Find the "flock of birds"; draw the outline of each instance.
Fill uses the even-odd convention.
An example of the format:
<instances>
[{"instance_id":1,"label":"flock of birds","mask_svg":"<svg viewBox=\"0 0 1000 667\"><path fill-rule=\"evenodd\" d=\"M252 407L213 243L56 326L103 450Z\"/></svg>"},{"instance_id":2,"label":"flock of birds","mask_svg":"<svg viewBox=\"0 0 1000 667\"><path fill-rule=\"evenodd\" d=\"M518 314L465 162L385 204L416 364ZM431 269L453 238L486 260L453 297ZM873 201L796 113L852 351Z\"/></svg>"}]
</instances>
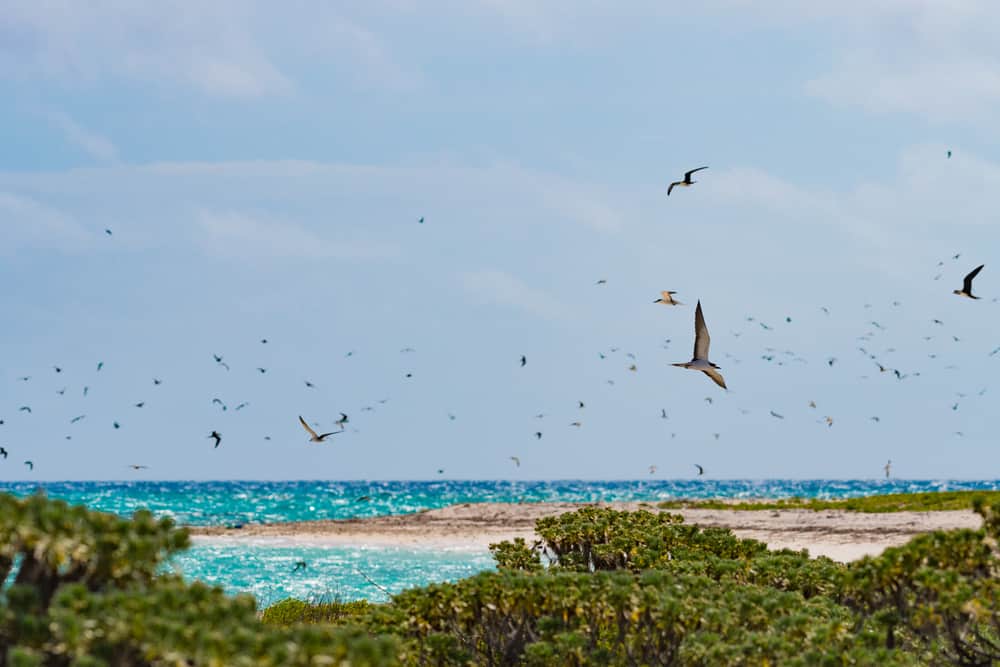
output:
<instances>
[{"instance_id":1,"label":"flock of birds","mask_svg":"<svg viewBox=\"0 0 1000 667\"><path fill-rule=\"evenodd\" d=\"M719 388L729 391L720 367L709 359L709 352L711 339L700 300L697 300L694 314L694 335L693 354L689 361L672 363L676 367L702 372ZM325 443L334 436L344 433L350 420L346 413L341 412L339 418L333 420L336 429L320 432L302 416L298 416L299 423L304 430L310 443ZM980 264L966 275L961 288L953 291L955 295L973 300L981 299L973 291L973 282L985 266ZM863 346L858 346L859 350L874 362L880 373L892 372L898 381L910 376L900 370L886 366ZM685 172L682 179L671 183L667 190L668 197L676 187L688 188L697 182L691 176L709 167L703 166ZM676 291L663 290L653 303L671 307L677 307L685 305L675 299ZM213 441L213 448L218 449L223 443L223 434L214 428L206 437ZM768 347L762 357L764 361L773 362L779 355L776 349ZM230 367L221 354L212 354L216 365L228 371ZM223 412L229 410L229 406L218 397L212 399L212 404L218 406ZM128 468L134 471L149 469L145 464L128 464ZM517 467L521 467L521 457L512 454L508 459ZM517 361L522 369L528 364L528 356L522 354ZM831 428L834 423L833 416L826 416L820 422ZM775 419L784 420L786 416L772 409L769 414ZM8 448L0 445L0 456L5 460L9 457ZM883 468L886 478L890 476L892 463L890 459ZM28 414L32 412L31 405L21 405L17 411ZM27 459L22 462L29 470L35 470L34 460ZM80 414L69 420L72 425L86 418L86 414ZM770 332L774 328L762 321L757 321L762 330ZM248 406L249 402L241 402L232 409L239 412ZM703 465L696 463L697 476L706 474ZM633 362L627 370L636 371L635 355L628 353ZM830 357L825 362L832 368L837 362L837 357ZM259 365L255 370L261 375L265 375L269 369ZM581 428L583 424L578 419L569 423L570 427ZM543 439L543 431L537 429L533 434L536 440ZM661 408L660 417L665 420L670 418L665 408ZM55 364L52 369L58 375L63 373L63 368ZM648 470L650 475L656 474L657 465L649 465ZM607 279L601 278L594 284L598 286L607 285ZM310 380L304 380L305 388L316 389ZM134 403L134 408L144 408L145 400ZM159 378L154 377L152 381L156 387L163 383ZM97 362L96 371L100 372L104 366L104 362ZM579 399L577 409L585 409L585 402ZM111 426L117 430L122 426L116 419ZM89 387L84 385L82 392L84 397L88 396ZM884 328L877 322L872 320L871 325L877 329ZM814 410L817 406L815 401L809 401L808 407ZM18 380L28 382L31 376L20 376ZM412 347L403 348L400 352L415 352ZM876 415L869 418L877 424L881 419ZM66 387L57 390L57 394L65 395ZM991 356L1000 352L999 346L991 352ZM939 319L933 319L934 324L944 325ZM711 404L713 400L709 395L704 402ZM112 236L112 230L105 229L106 236ZM455 420L455 414L448 413L449 420ZM444 468L437 468L437 474L444 474ZM260 343L266 345L269 339L261 338ZM539 420L545 417L543 412L536 415ZM424 224L425 218L419 217L418 224ZM747 316L747 322L754 322L754 317ZM861 338L866 341L871 339L870 334ZM829 315L827 307L821 307L822 311ZM956 261L961 256L957 254L951 258ZM605 352L600 352L600 358L606 358ZM959 404L955 403L951 409L957 410ZM362 410L373 410L372 406L367 406ZM0 417L0 427L6 422ZM717 440L721 435L715 432L714 436ZM617 352L619 348L611 348L611 352ZM411 378L413 374L407 373L406 377ZM352 356L353 350L345 356ZM943 266L943 262L939 262L938 267ZM941 278L939 273L934 280ZM734 336L741 335L735 331Z\"/></svg>"}]
</instances>

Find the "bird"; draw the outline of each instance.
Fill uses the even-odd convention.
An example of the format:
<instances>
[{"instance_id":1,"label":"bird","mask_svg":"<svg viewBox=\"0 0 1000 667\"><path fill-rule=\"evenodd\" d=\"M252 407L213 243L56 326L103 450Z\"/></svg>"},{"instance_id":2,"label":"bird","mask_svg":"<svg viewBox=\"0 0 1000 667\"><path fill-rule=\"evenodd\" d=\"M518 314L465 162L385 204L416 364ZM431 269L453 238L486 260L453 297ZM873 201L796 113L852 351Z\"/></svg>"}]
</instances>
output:
<instances>
[{"instance_id":1,"label":"bird","mask_svg":"<svg viewBox=\"0 0 1000 667\"><path fill-rule=\"evenodd\" d=\"M130 464L129 467L130 468L134 470L147 469L150 467L146 465Z\"/></svg>"},{"instance_id":2,"label":"bird","mask_svg":"<svg viewBox=\"0 0 1000 667\"><path fill-rule=\"evenodd\" d=\"M873 416L869 419L877 423L881 422L880 421L880 417L876 416Z\"/></svg>"},{"instance_id":3,"label":"bird","mask_svg":"<svg viewBox=\"0 0 1000 667\"><path fill-rule=\"evenodd\" d=\"M221 435L218 431L214 430L206 437L215 439L215 443L214 448L218 448L221 443L221 439L222 439Z\"/></svg>"},{"instance_id":4,"label":"bird","mask_svg":"<svg viewBox=\"0 0 1000 667\"><path fill-rule=\"evenodd\" d=\"M71 419L70 424L75 423L80 421L86 417L86 415L80 415Z\"/></svg>"},{"instance_id":5,"label":"bird","mask_svg":"<svg viewBox=\"0 0 1000 667\"><path fill-rule=\"evenodd\" d=\"M53 368L56 373L60 373L62 372L62 368L58 366L53 366Z\"/></svg>"},{"instance_id":6,"label":"bird","mask_svg":"<svg viewBox=\"0 0 1000 667\"><path fill-rule=\"evenodd\" d=\"M600 279L595 282L595 285L603 285L607 284L607 280L605 279Z\"/></svg>"},{"instance_id":7,"label":"bird","mask_svg":"<svg viewBox=\"0 0 1000 667\"><path fill-rule=\"evenodd\" d=\"M698 475L700 476L704 474L704 469L701 465L697 464L693 464L698 470Z\"/></svg>"},{"instance_id":8,"label":"bird","mask_svg":"<svg viewBox=\"0 0 1000 667\"><path fill-rule=\"evenodd\" d=\"M419 225L420 224L424 224L425 219L422 215L418 220Z\"/></svg>"},{"instance_id":9,"label":"bird","mask_svg":"<svg viewBox=\"0 0 1000 667\"><path fill-rule=\"evenodd\" d=\"M980 265L965 276L962 289L960 290L953 290L954 294L972 299L978 299L981 297L974 296L972 293L972 281L984 267L984 265Z\"/></svg>"},{"instance_id":10,"label":"bird","mask_svg":"<svg viewBox=\"0 0 1000 667\"><path fill-rule=\"evenodd\" d=\"M776 418L779 419L784 419L784 416L772 410L770 412L771 416Z\"/></svg>"},{"instance_id":11,"label":"bird","mask_svg":"<svg viewBox=\"0 0 1000 667\"><path fill-rule=\"evenodd\" d=\"M708 168L707 166L704 166L685 172L683 180L672 182L669 186L667 195L669 196L672 190L675 186L688 187L697 182L691 179L692 174Z\"/></svg>"},{"instance_id":12,"label":"bird","mask_svg":"<svg viewBox=\"0 0 1000 667\"><path fill-rule=\"evenodd\" d=\"M520 366L523 367L525 366L527 362L525 354L520 357Z\"/></svg>"},{"instance_id":13,"label":"bird","mask_svg":"<svg viewBox=\"0 0 1000 667\"><path fill-rule=\"evenodd\" d=\"M578 408L581 409L585 408L585 405L583 401L581 400L582 401L578 401Z\"/></svg>"},{"instance_id":14,"label":"bird","mask_svg":"<svg viewBox=\"0 0 1000 667\"><path fill-rule=\"evenodd\" d=\"M265 374L266 373L266 369L262 367L257 367L257 371L261 374Z\"/></svg>"},{"instance_id":15,"label":"bird","mask_svg":"<svg viewBox=\"0 0 1000 667\"><path fill-rule=\"evenodd\" d=\"M668 416L666 411L665 408L661 408L661 415L660 415L662 419L668 419Z\"/></svg>"},{"instance_id":16,"label":"bird","mask_svg":"<svg viewBox=\"0 0 1000 667\"><path fill-rule=\"evenodd\" d=\"M157 386L161 384L162 384L162 381L161 380L157 378L153 378L153 384Z\"/></svg>"},{"instance_id":17,"label":"bird","mask_svg":"<svg viewBox=\"0 0 1000 667\"><path fill-rule=\"evenodd\" d=\"M824 418L826 422L828 426L829 427L833 427L832 426L834 422L833 418L829 416L828 416Z\"/></svg>"},{"instance_id":18,"label":"bird","mask_svg":"<svg viewBox=\"0 0 1000 667\"><path fill-rule=\"evenodd\" d=\"M355 499L355 502L366 502L371 500L370 496L366 495L362 495Z\"/></svg>"},{"instance_id":19,"label":"bird","mask_svg":"<svg viewBox=\"0 0 1000 667\"><path fill-rule=\"evenodd\" d=\"M306 422L300 414L299 420L304 429L310 434L310 442L322 442L331 435L339 433L339 431L325 433L323 434L317 434Z\"/></svg>"},{"instance_id":20,"label":"bird","mask_svg":"<svg viewBox=\"0 0 1000 667\"><path fill-rule=\"evenodd\" d=\"M104 231L107 236L112 236L112 232L110 229L106 228Z\"/></svg>"},{"instance_id":21,"label":"bird","mask_svg":"<svg viewBox=\"0 0 1000 667\"><path fill-rule=\"evenodd\" d=\"M810 400L808 405L809 405L810 408L816 408L817 406L815 402L816 401Z\"/></svg>"},{"instance_id":22,"label":"bird","mask_svg":"<svg viewBox=\"0 0 1000 667\"><path fill-rule=\"evenodd\" d=\"M97 371L99 371L103 368L104 362L102 361L103 362L98 362L97 367Z\"/></svg>"},{"instance_id":23,"label":"bird","mask_svg":"<svg viewBox=\"0 0 1000 667\"><path fill-rule=\"evenodd\" d=\"M264 338L263 338L260 340L261 344L266 344L268 343L268 339Z\"/></svg>"},{"instance_id":24,"label":"bird","mask_svg":"<svg viewBox=\"0 0 1000 667\"><path fill-rule=\"evenodd\" d=\"M308 567L306 561L301 560L296 562L293 569L293 573L300 570L304 570Z\"/></svg>"},{"instance_id":25,"label":"bird","mask_svg":"<svg viewBox=\"0 0 1000 667\"><path fill-rule=\"evenodd\" d=\"M685 363L672 363L673 366L696 370L703 372L722 388L727 389L724 379L721 374L717 372L718 366L708 360L710 340L709 332L705 323L699 299L696 306L695 321L695 338L693 359Z\"/></svg>"},{"instance_id":26,"label":"bird","mask_svg":"<svg viewBox=\"0 0 1000 667\"><path fill-rule=\"evenodd\" d=\"M24 465L27 465L29 468L29 470L33 471L34 465L33 461L29 460L24 461Z\"/></svg>"},{"instance_id":27,"label":"bird","mask_svg":"<svg viewBox=\"0 0 1000 667\"><path fill-rule=\"evenodd\" d=\"M582 423L578 421L575 421L571 423L568 425L576 427L578 428L582 426Z\"/></svg>"},{"instance_id":28,"label":"bird","mask_svg":"<svg viewBox=\"0 0 1000 667\"><path fill-rule=\"evenodd\" d=\"M3 447L0 447L0 456L2 456L5 460L8 458L8 454L7 450Z\"/></svg>"},{"instance_id":29,"label":"bird","mask_svg":"<svg viewBox=\"0 0 1000 667\"><path fill-rule=\"evenodd\" d=\"M950 159L952 155L952 151L951 150L947 150L946 157Z\"/></svg>"},{"instance_id":30,"label":"bird","mask_svg":"<svg viewBox=\"0 0 1000 667\"><path fill-rule=\"evenodd\" d=\"M249 405L249 403L247 402L243 402L241 403L235 407L235 410L238 411Z\"/></svg>"},{"instance_id":31,"label":"bird","mask_svg":"<svg viewBox=\"0 0 1000 667\"><path fill-rule=\"evenodd\" d=\"M342 412L340 414L340 418L334 422L337 425L344 431L345 426L349 421L348 415Z\"/></svg>"},{"instance_id":32,"label":"bird","mask_svg":"<svg viewBox=\"0 0 1000 667\"><path fill-rule=\"evenodd\" d=\"M535 432L534 434L536 438L536 439L540 439L543 437L543 433L541 432Z\"/></svg>"},{"instance_id":33,"label":"bird","mask_svg":"<svg viewBox=\"0 0 1000 667\"><path fill-rule=\"evenodd\" d=\"M139 408L140 408L144 407L145 403L146 402L142 401L135 404L134 403L134 407Z\"/></svg>"},{"instance_id":34,"label":"bird","mask_svg":"<svg viewBox=\"0 0 1000 667\"><path fill-rule=\"evenodd\" d=\"M306 387L309 388L315 388L315 385L311 382L309 380L305 380L304 382Z\"/></svg>"},{"instance_id":35,"label":"bird","mask_svg":"<svg viewBox=\"0 0 1000 667\"><path fill-rule=\"evenodd\" d=\"M217 398L213 398L212 400L212 404L217 404L222 407L222 410L225 411L228 409L226 405L221 399Z\"/></svg>"},{"instance_id":36,"label":"bird","mask_svg":"<svg viewBox=\"0 0 1000 667\"><path fill-rule=\"evenodd\" d=\"M516 467L520 467L520 461L519 457L515 456L510 456L509 458L515 463Z\"/></svg>"},{"instance_id":37,"label":"bird","mask_svg":"<svg viewBox=\"0 0 1000 667\"><path fill-rule=\"evenodd\" d=\"M657 467L656 465L650 465L648 468L649 474L652 475L656 473Z\"/></svg>"},{"instance_id":38,"label":"bird","mask_svg":"<svg viewBox=\"0 0 1000 667\"><path fill-rule=\"evenodd\" d=\"M669 305L674 306L683 304L673 299L673 295L677 293L673 291L664 290L666 291L661 291L661 298L657 299L652 303L661 303L665 305Z\"/></svg>"},{"instance_id":39,"label":"bird","mask_svg":"<svg viewBox=\"0 0 1000 667\"><path fill-rule=\"evenodd\" d=\"M32 409L28 406L21 406L20 408L19 406L19 411L24 411L29 413L29 415L32 411Z\"/></svg>"},{"instance_id":40,"label":"bird","mask_svg":"<svg viewBox=\"0 0 1000 667\"><path fill-rule=\"evenodd\" d=\"M120 429L120 423L117 421L113 421L113 426L115 430Z\"/></svg>"},{"instance_id":41,"label":"bird","mask_svg":"<svg viewBox=\"0 0 1000 667\"><path fill-rule=\"evenodd\" d=\"M886 478L889 478L891 470L891 464L892 464L891 460L888 460L884 467L885 475Z\"/></svg>"}]
</instances>

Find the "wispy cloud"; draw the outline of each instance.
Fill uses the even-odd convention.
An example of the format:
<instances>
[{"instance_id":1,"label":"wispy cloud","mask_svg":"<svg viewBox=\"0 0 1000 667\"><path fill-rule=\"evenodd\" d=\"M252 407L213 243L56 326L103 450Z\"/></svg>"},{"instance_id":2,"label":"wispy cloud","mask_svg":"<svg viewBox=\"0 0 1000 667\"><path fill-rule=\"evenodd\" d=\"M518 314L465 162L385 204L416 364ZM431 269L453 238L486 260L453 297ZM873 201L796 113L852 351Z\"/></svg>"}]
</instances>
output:
<instances>
[{"instance_id":1,"label":"wispy cloud","mask_svg":"<svg viewBox=\"0 0 1000 667\"><path fill-rule=\"evenodd\" d=\"M294 223L233 211L200 211L198 218L200 228L203 233L202 242L204 248L213 254L234 257L259 257L289 259L360 259L383 258L395 255L397 251L391 248L370 244L330 240Z\"/></svg>"},{"instance_id":2,"label":"wispy cloud","mask_svg":"<svg viewBox=\"0 0 1000 667\"><path fill-rule=\"evenodd\" d=\"M45 113L48 119L60 130L69 142L75 145L92 157L100 161L113 162L118 160L118 151L115 145L108 139L98 134L85 129L67 114L57 111Z\"/></svg>"},{"instance_id":3,"label":"wispy cloud","mask_svg":"<svg viewBox=\"0 0 1000 667\"><path fill-rule=\"evenodd\" d=\"M544 291L530 286L518 278L504 271L490 269L466 273L461 277L465 288L476 295L479 300L517 308L546 319L559 319L567 316L568 310L564 304Z\"/></svg>"},{"instance_id":4,"label":"wispy cloud","mask_svg":"<svg viewBox=\"0 0 1000 667\"><path fill-rule=\"evenodd\" d=\"M66 250L79 249L88 245L93 235L70 216L50 206L44 204L32 198L0 190L0 233L4 240L0 245L0 252L13 252L23 247L54 247Z\"/></svg>"}]
</instances>

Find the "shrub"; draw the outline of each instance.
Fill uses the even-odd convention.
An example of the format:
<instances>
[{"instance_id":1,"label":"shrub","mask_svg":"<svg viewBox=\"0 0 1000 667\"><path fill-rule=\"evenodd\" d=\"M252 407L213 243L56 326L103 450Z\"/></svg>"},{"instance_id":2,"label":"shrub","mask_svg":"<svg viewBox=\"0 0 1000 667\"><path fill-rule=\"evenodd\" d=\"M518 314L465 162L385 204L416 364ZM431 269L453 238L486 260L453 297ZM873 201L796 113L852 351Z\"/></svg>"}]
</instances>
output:
<instances>
[{"instance_id":1,"label":"shrub","mask_svg":"<svg viewBox=\"0 0 1000 667\"><path fill-rule=\"evenodd\" d=\"M265 609L261 616L262 622L268 625L285 627L297 624L342 624L346 621L362 615L368 611L370 604L365 600L361 600L346 602L339 601L325 602L307 602L292 598L279 601Z\"/></svg>"}]
</instances>

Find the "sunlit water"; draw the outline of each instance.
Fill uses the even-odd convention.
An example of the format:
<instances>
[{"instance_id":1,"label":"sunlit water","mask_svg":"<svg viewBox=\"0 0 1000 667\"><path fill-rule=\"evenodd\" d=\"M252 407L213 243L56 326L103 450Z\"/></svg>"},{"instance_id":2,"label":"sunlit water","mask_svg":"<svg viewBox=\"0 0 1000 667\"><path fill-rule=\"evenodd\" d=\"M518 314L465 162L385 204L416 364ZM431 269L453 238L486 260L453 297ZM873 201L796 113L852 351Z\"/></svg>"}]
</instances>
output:
<instances>
[{"instance_id":1,"label":"sunlit water","mask_svg":"<svg viewBox=\"0 0 1000 667\"><path fill-rule=\"evenodd\" d=\"M978 481L892 480L688 480L512 482L504 481L366 482L92 482L0 483L0 490L25 496L41 488L50 496L125 516L142 507L186 525L229 525L324 519L341 519L413 512L467 502L622 501L686 498L806 497L839 498L885 493L975 489L1000 490L1000 480ZM199 541L191 550L176 557L171 565L187 577L216 584L233 593L250 592L264 605L289 596L307 599L386 600L382 587L393 593L432 582L456 580L493 567L492 559L485 551L333 547ZM306 569L294 570L297 561L306 561Z\"/></svg>"}]
</instances>

